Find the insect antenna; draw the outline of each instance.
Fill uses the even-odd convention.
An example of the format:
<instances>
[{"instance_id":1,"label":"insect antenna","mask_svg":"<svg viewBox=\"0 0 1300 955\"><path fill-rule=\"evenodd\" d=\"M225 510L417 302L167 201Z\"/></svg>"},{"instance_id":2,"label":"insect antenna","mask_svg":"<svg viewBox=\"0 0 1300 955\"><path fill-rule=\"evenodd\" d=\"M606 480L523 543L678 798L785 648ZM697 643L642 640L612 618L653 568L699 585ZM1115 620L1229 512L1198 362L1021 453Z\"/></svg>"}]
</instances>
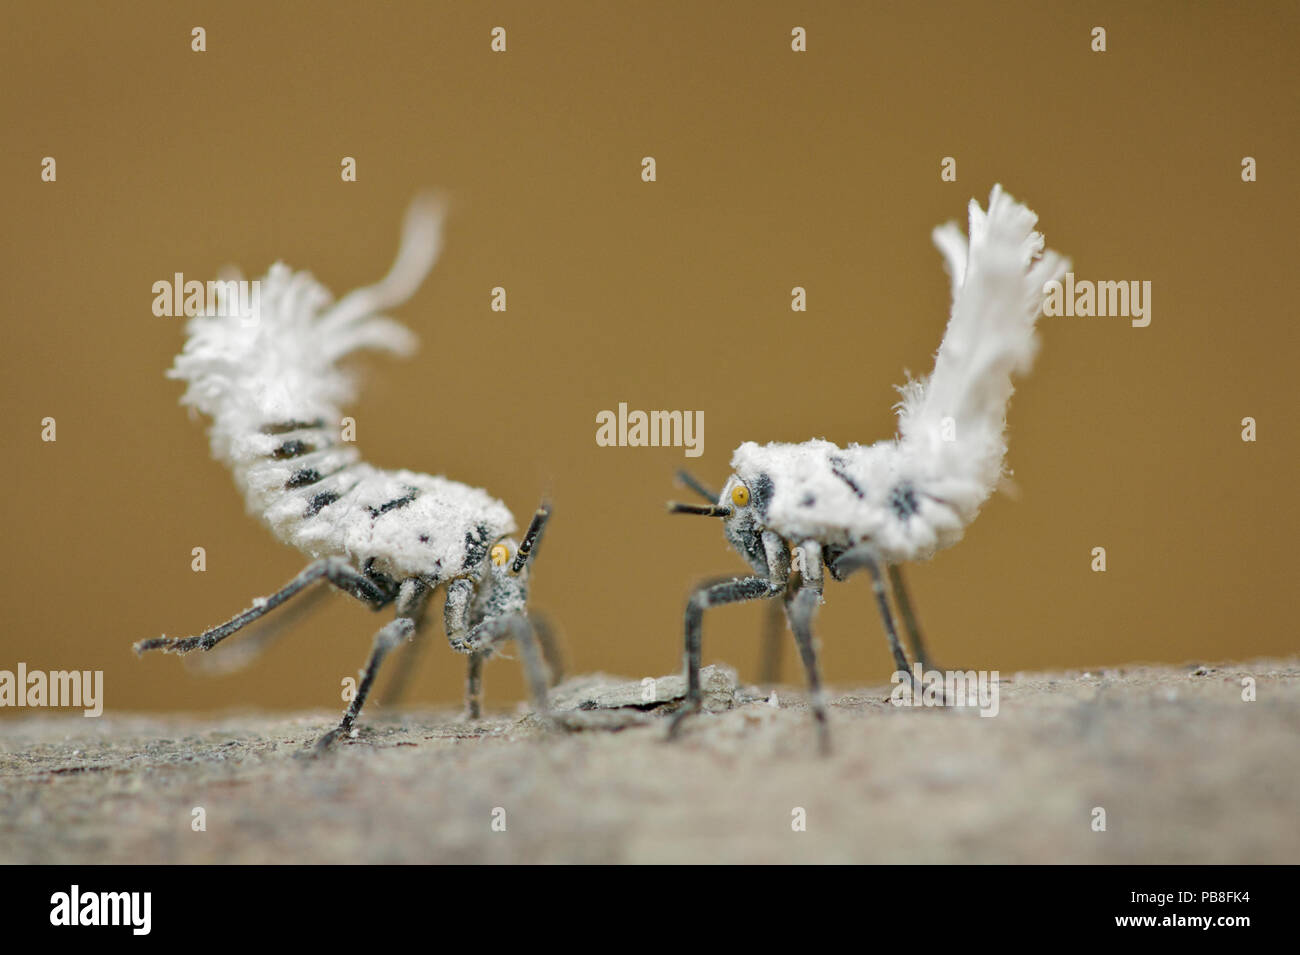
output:
<instances>
[{"instance_id":1,"label":"insect antenna","mask_svg":"<svg viewBox=\"0 0 1300 955\"><path fill-rule=\"evenodd\" d=\"M680 483L704 499L712 503L718 500L719 495L708 488L688 471L683 469L676 472L676 477Z\"/></svg>"},{"instance_id":2,"label":"insect antenna","mask_svg":"<svg viewBox=\"0 0 1300 955\"><path fill-rule=\"evenodd\" d=\"M733 510L729 507L718 505L699 505L677 502L668 502L668 509L670 513L679 514L691 514L725 518L730 516Z\"/></svg>"},{"instance_id":3,"label":"insect antenna","mask_svg":"<svg viewBox=\"0 0 1300 955\"><path fill-rule=\"evenodd\" d=\"M551 514L551 506L549 502L544 501L536 511L520 544L511 568L511 574L516 575L521 572L533 554L535 548L540 541L542 534Z\"/></svg>"}]
</instances>

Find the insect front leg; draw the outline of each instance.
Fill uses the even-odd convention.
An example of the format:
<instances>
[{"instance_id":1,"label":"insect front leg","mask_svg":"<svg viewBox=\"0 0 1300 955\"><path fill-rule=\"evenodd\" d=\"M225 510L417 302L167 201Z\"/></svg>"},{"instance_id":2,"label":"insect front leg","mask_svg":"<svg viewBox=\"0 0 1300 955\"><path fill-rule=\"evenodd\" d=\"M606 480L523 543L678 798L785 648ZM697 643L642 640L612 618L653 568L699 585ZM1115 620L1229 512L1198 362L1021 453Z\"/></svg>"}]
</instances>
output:
<instances>
[{"instance_id":1,"label":"insect front leg","mask_svg":"<svg viewBox=\"0 0 1300 955\"><path fill-rule=\"evenodd\" d=\"M465 639L472 656L487 656L498 645L512 638L519 647L530 692L539 715L545 718L549 717L548 690L551 682L540 645L527 618L521 614L512 614L505 616L492 618L475 627Z\"/></svg>"},{"instance_id":2,"label":"insect front leg","mask_svg":"<svg viewBox=\"0 0 1300 955\"><path fill-rule=\"evenodd\" d=\"M783 640L786 628L786 613L780 603L773 602L768 604L764 615L760 643L759 684L768 686L775 685L780 678ZM710 504L717 503L719 495L685 469L677 471L677 481Z\"/></svg>"},{"instance_id":3,"label":"insect front leg","mask_svg":"<svg viewBox=\"0 0 1300 955\"><path fill-rule=\"evenodd\" d=\"M762 533L763 552L768 575L730 578L701 585L688 599L684 620L685 642L685 661L687 673L687 694L683 706L674 716L669 728L668 739L677 738L685 718L702 710L702 695L700 680L703 612L710 607L756 599L772 598L784 592L789 576L789 551L783 539L770 530Z\"/></svg>"},{"instance_id":4,"label":"insect front leg","mask_svg":"<svg viewBox=\"0 0 1300 955\"><path fill-rule=\"evenodd\" d=\"M337 727L319 739L315 748L317 752L325 750L340 737L349 735L370 691L383 660L392 650L414 634L428 597L428 586L421 581L412 578L402 582L397 600L397 617L384 626L375 636L371 652L355 695Z\"/></svg>"},{"instance_id":5,"label":"insect front leg","mask_svg":"<svg viewBox=\"0 0 1300 955\"><path fill-rule=\"evenodd\" d=\"M725 579L702 585L691 594L685 610L685 659L687 675L687 695L682 707L674 716L669 729L668 739L677 738L685 718L702 710L702 694L700 681L703 611L711 607L750 600L771 598L783 593L784 584L776 583L765 577L752 576Z\"/></svg>"},{"instance_id":6,"label":"insect front leg","mask_svg":"<svg viewBox=\"0 0 1300 955\"><path fill-rule=\"evenodd\" d=\"M325 558L309 565L282 589L229 620L198 635L185 638L173 638L161 637L138 641L133 648L138 655L151 650L160 650L171 653L184 654L196 649L210 650L225 639L323 578L336 587L379 609L393 600L396 594L357 571L340 558Z\"/></svg>"},{"instance_id":7,"label":"insect front leg","mask_svg":"<svg viewBox=\"0 0 1300 955\"><path fill-rule=\"evenodd\" d=\"M555 630L547 616L532 610L528 615L528 620L537 639L541 652L549 673L549 686L554 687L562 681L564 674L564 663L555 634Z\"/></svg>"},{"instance_id":8,"label":"insect front leg","mask_svg":"<svg viewBox=\"0 0 1300 955\"><path fill-rule=\"evenodd\" d=\"M773 602L768 604L765 613L761 638L759 681L760 685L773 686L780 681L783 640L787 624L787 614L780 603Z\"/></svg>"},{"instance_id":9,"label":"insect front leg","mask_svg":"<svg viewBox=\"0 0 1300 955\"><path fill-rule=\"evenodd\" d=\"M466 715L469 720L478 720L481 716L482 684L482 666L490 651L481 653L470 651L467 644L469 629L469 613L475 591L474 582L466 578L458 578L447 585L444 613L444 624L449 643L457 652L468 653L465 702Z\"/></svg>"},{"instance_id":10,"label":"insect front leg","mask_svg":"<svg viewBox=\"0 0 1300 955\"><path fill-rule=\"evenodd\" d=\"M528 619L522 616L513 616L506 619L516 643L520 647L526 674L538 714L544 719L549 719L549 708L548 691L552 683L541 645Z\"/></svg>"},{"instance_id":11,"label":"insect front leg","mask_svg":"<svg viewBox=\"0 0 1300 955\"><path fill-rule=\"evenodd\" d=\"M669 728L668 739L676 739L687 716L700 712L703 703L700 679L702 644L702 623L704 610L725 604L775 597L783 592L788 574L788 563L785 546L775 534L764 532L764 549L767 555L769 572L775 569L775 577L756 576L729 578L704 584L697 588L688 599L684 616L685 648L684 652L687 675L687 694L681 709L675 714Z\"/></svg>"},{"instance_id":12,"label":"insect front leg","mask_svg":"<svg viewBox=\"0 0 1300 955\"><path fill-rule=\"evenodd\" d=\"M550 683L546 659L554 649L546 651L549 630L540 644L527 617L520 612L491 618L470 627L470 609L474 601L476 584L468 578L459 578L448 585L444 615L445 625L449 642L454 649L470 656L466 687L466 708L469 718L476 719L481 715L481 664L500 643L513 638L519 646L530 691L537 709L545 717L549 712L548 691Z\"/></svg>"},{"instance_id":13,"label":"insect front leg","mask_svg":"<svg viewBox=\"0 0 1300 955\"><path fill-rule=\"evenodd\" d=\"M466 685L466 697L465 701L467 718L471 720L478 720L481 716L482 680L482 673L483 663L486 655L481 653L469 653L468 658Z\"/></svg>"},{"instance_id":14,"label":"insect front leg","mask_svg":"<svg viewBox=\"0 0 1300 955\"><path fill-rule=\"evenodd\" d=\"M812 618L822 598L823 585L821 545L810 540L799 545L795 553L794 571L798 586L793 593L787 592L785 603L789 619L805 670L809 687L809 704L817 723L819 751L825 756L829 751L829 732L827 722L827 710L816 653L816 643L811 630Z\"/></svg>"}]
</instances>

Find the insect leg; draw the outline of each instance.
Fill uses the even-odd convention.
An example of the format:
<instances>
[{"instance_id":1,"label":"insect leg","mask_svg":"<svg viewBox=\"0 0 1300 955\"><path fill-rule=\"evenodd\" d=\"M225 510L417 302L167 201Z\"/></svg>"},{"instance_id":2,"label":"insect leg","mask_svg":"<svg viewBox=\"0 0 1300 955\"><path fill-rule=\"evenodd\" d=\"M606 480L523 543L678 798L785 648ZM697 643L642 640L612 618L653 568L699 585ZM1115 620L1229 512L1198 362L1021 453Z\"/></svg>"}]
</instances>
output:
<instances>
[{"instance_id":1,"label":"insect leg","mask_svg":"<svg viewBox=\"0 0 1300 955\"><path fill-rule=\"evenodd\" d=\"M538 714L543 719L549 718L548 689L552 684L539 642L528 619L523 616L511 616L508 620L516 642L520 647L526 674Z\"/></svg>"},{"instance_id":2,"label":"insect leg","mask_svg":"<svg viewBox=\"0 0 1300 955\"><path fill-rule=\"evenodd\" d=\"M327 587L311 587L275 615L270 615L248 626L240 632L240 640L224 644L210 653L188 654L183 657L186 669L207 675L222 675L237 672L249 666L267 650L311 615L316 612L330 595Z\"/></svg>"},{"instance_id":3,"label":"insect leg","mask_svg":"<svg viewBox=\"0 0 1300 955\"><path fill-rule=\"evenodd\" d=\"M484 661L491 655L492 649L490 645L480 649L469 645L469 614L474 595L474 582L466 577L451 581L447 586L444 610L444 626L449 643L454 650L468 655L465 701L466 717L471 720L480 719L482 710L482 669Z\"/></svg>"},{"instance_id":4,"label":"insect leg","mask_svg":"<svg viewBox=\"0 0 1300 955\"><path fill-rule=\"evenodd\" d=\"M427 638L423 627L418 626L411 640L401 647L397 659L397 669L385 685L380 695L379 704L386 707L398 705L405 695L423 650L427 644Z\"/></svg>"},{"instance_id":5,"label":"insect leg","mask_svg":"<svg viewBox=\"0 0 1300 955\"><path fill-rule=\"evenodd\" d=\"M895 602L907 633L914 657L922 666L924 672L932 669L932 661L926 649L903 578L901 568L898 564L889 563L887 567Z\"/></svg>"},{"instance_id":6,"label":"insect leg","mask_svg":"<svg viewBox=\"0 0 1300 955\"><path fill-rule=\"evenodd\" d=\"M812 619L822 595L821 546L813 541L800 546L796 558L796 569L799 575L799 587L793 594L787 592L785 601L790 623L805 669L809 686L809 704L817 723L818 744L822 756L829 752L829 733L827 723L827 711L816 653L816 646L811 627Z\"/></svg>"},{"instance_id":7,"label":"insect leg","mask_svg":"<svg viewBox=\"0 0 1300 955\"><path fill-rule=\"evenodd\" d=\"M550 676L550 686L556 686L562 681L564 673L563 660L554 628L546 615L536 611L531 611L528 616L529 621L536 636Z\"/></svg>"},{"instance_id":8,"label":"insect leg","mask_svg":"<svg viewBox=\"0 0 1300 955\"><path fill-rule=\"evenodd\" d=\"M470 625L470 610L475 591L474 582L467 578L458 578L450 582L446 588L444 610L444 628L448 641L452 648L458 652L466 653L472 651L467 642Z\"/></svg>"},{"instance_id":9,"label":"insect leg","mask_svg":"<svg viewBox=\"0 0 1300 955\"><path fill-rule=\"evenodd\" d=\"M480 624L471 631L466 641L472 652L488 653L506 639L514 639L520 649L526 677L538 714L546 718L549 714L548 690L550 683L548 669L538 642L527 617L521 614L512 614L507 616L492 618Z\"/></svg>"},{"instance_id":10,"label":"insect leg","mask_svg":"<svg viewBox=\"0 0 1300 955\"><path fill-rule=\"evenodd\" d=\"M395 594L383 588L351 567L340 558L325 558L310 565L279 591L237 615L230 620L199 635L186 638L173 638L161 637L138 641L133 648L138 655L150 650L184 654L196 649L209 650L226 638L302 591L323 577L336 587L379 609L394 599Z\"/></svg>"},{"instance_id":11,"label":"insect leg","mask_svg":"<svg viewBox=\"0 0 1300 955\"><path fill-rule=\"evenodd\" d=\"M416 629L411 639L399 648L395 672L384 687L379 704L385 706L397 705L404 696L419 660L428 643L428 636L424 613L428 601L421 603L418 615L415 619Z\"/></svg>"},{"instance_id":12,"label":"insect leg","mask_svg":"<svg viewBox=\"0 0 1300 955\"><path fill-rule=\"evenodd\" d=\"M816 645L811 628L812 617L821 599L820 589L808 586L800 588L792 597L787 598L791 625L807 676L809 688L809 706L816 720L819 751L824 755L829 753L829 733L827 723L827 710L816 653Z\"/></svg>"},{"instance_id":13,"label":"insect leg","mask_svg":"<svg viewBox=\"0 0 1300 955\"><path fill-rule=\"evenodd\" d=\"M871 575L873 589L897 670L907 674L911 677L910 667L904 650L900 642L884 584L881 568L881 563L875 550L870 544L858 544L835 559L834 568L837 578L842 579L857 570L866 567Z\"/></svg>"},{"instance_id":14,"label":"insect leg","mask_svg":"<svg viewBox=\"0 0 1300 955\"><path fill-rule=\"evenodd\" d=\"M764 618L761 637L759 683L768 687L779 682L781 671L783 639L786 627L785 611L780 603L772 602L767 605Z\"/></svg>"},{"instance_id":15,"label":"insect leg","mask_svg":"<svg viewBox=\"0 0 1300 955\"><path fill-rule=\"evenodd\" d=\"M478 720L481 716L482 682L482 670L485 654L475 652L468 655L468 663L466 685L466 710L467 718L471 720Z\"/></svg>"},{"instance_id":16,"label":"insect leg","mask_svg":"<svg viewBox=\"0 0 1300 955\"><path fill-rule=\"evenodd\" d=\"M711 490L687 471L683 469L677 472L678 481L683 485L710 503L716 503L720 495Z\"/></svg>"},{"instance_id":17,"label":"insect leg","mask_svg":"<svg viewBox=\"0 0 1300 955\"><path fill-rule=\"evenodd\" d=\"M725 604L774 597L783 592L784 585L759 576L731 578L702 585L693 592L687 603L684 619L685 641L685 660L688 682L686 699L681 709L675 714L669 729L669 739L676 737L685 718L703 708L700 681L702 622L704 609Z\"/></svg>"},{"instance_id":18,"label":"insect leg","mask_svg":"<svg viewBox=\"0 0 1300 955\"><path fill-rule=\"evenodd\" d=\"M401 585L398 601L397 616L377 632L374 638L372 650L355 695L337 727L324 735L317 741L315 749L319 752L327 748L341 736L349 735L371 689L382 662L389 652L413 635L428 595L427 585L417 579L408 579Z\"/></svg>"}]
</instances>

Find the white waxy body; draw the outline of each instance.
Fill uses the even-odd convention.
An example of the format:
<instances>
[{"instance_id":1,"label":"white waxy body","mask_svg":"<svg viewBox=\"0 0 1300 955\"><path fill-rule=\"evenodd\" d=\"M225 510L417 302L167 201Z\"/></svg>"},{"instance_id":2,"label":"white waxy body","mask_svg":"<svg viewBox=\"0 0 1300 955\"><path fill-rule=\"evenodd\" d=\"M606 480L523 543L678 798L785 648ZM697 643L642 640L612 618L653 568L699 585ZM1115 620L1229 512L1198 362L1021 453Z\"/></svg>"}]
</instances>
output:
<instances>
[{"instance_id":1,"label":"white waxy body","mask_svg":"<svg viewBox=\"0 0 1300 955\"><path fill-rule=\"evenodd\" d=\"M957 542L1001 479L1006 448L1005 413L1012 390L1012 374L1028 371L1036 346L1034 326L1043 304L1045 283L1061 278L1069 263L1044 247L1043 237L1034 230L1036 215L994 186L987 211L970 202L969 240L953 222L935 229L933 239L943 255L952 283L953 303L950 319L930 377L902 386L898 438L841 448L823 439L797 444L742 444L732 455L733 473L718 502L721 507L732 507L731 490L743 481L751 502L736 512L757 532L772 531L791 543L810 541L841 548L868 543L887 561L919 560Z\"/></svg>"},{"instance_id":2,"label":"white waxy body","mask_svg":"<svg viewBox=\"0 0 1300 955\"><path fill-rule=\"evenodd\" d=\"M814 440L798 444L742 444L733 454L732 469L751 491L753 507L760 508L758 527L775 532L790 542L812 541L844 549L870 540L887 560L915 559L958 541L965 522L951 504L922 489L932 483L910 468L896 441L885 441L869 446L852 445L842 448L826 440ZM769 481L772 489L765 500L760 491Z\"/></svg>"},{"instance_id":3,"label":"white waxy body","mask_svg":"<svg viewBox=\"0 0 1300 955\"><path fill-rule=\"evenodd\" d=\"M279 537L311 557L340 556L356 567L372 566L374 571L396 579L419 576L432 586L457 576L476 575L492 544L518 530L509 508L483 490L448 479L405 470L382 470L360 462L319 484L293 492L283 491L284 481L265 493L248 492L248 504ZM328 489L341 495L310 517L305 516L314 498ZM292 469L276 469L287 478ZM310 456L298 460L306 465ZM265 477L265 468L256 477Z\"/></svg>"},{"instance_id":4,"label":"white waxy body","mask_svg":"<svg viewBox=\"0 0 1300 955\"><path fill-rule=\"evenodd\" d=\"M482 577L492 545L517 529L506 505L483 490L444 478L403 470L383 470L364 463L355 447L341 439L342 409L355 395L355 382L339 361L363 348L406 354L415 346L407 328L377 313L408 299L433 264L440 249L440 211L429 199L414 204L407 217L398 258L388 276L375 285L354 291L337 302L311 275L276 263L260 282L260 308L254 319L226 312L224 299L214 313L196 315L187 326L188 340L169 375L189 382L183 402L211 416L210 438L214 456L230 467L250 512L262 519L278 538L314 558L341 557L366 573L400 580L415 576L432 585L457 577Z\"/></svg>"}]
</instances>

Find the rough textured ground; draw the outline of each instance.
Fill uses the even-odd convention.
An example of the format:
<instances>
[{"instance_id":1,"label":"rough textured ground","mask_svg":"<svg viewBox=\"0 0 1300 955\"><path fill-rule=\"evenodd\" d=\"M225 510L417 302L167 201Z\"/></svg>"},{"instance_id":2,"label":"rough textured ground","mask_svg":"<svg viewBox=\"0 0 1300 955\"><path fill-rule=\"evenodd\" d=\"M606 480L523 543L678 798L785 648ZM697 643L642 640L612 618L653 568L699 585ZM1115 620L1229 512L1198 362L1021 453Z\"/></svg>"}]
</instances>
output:
<instances>
[{"instance_id":1,"label":"rough textured ground","mask_svg":"<svg viewBox=\"0 0 1300 955\"><path fill-rule=\"evenodd\" d=\"M710 672L710 706L720 712L698 717L677 744L664 743L667 713L682 690L680 678L662 678L646 704L640 683L591 676L564 686L557 694L571 732L547 730L528 714L497 715L473 725L451 712L368 713L367 732L319 759L304 754L336 714L78 718L53 715L0 722L0 862L905 862L1300 862L1300 660L1193 668L1141 667L1090 674L1020 674L1002 679L999 716L981 719L973 710L901 709L888 704L888 686L832 695L833 756L817 757L809 716L795 690L779 692L776 708L721 669ZM1255 678L1257 701L1243 703L1241 680ZM1106 832L1092 831L1093 807L1106 810ZM192 830L193 808L206 811L206 832ZM796 806L806 812L806 831L793 831ZM496 809L504 810L505 832L492 828Z\"/></svg>"}]
</instances>

